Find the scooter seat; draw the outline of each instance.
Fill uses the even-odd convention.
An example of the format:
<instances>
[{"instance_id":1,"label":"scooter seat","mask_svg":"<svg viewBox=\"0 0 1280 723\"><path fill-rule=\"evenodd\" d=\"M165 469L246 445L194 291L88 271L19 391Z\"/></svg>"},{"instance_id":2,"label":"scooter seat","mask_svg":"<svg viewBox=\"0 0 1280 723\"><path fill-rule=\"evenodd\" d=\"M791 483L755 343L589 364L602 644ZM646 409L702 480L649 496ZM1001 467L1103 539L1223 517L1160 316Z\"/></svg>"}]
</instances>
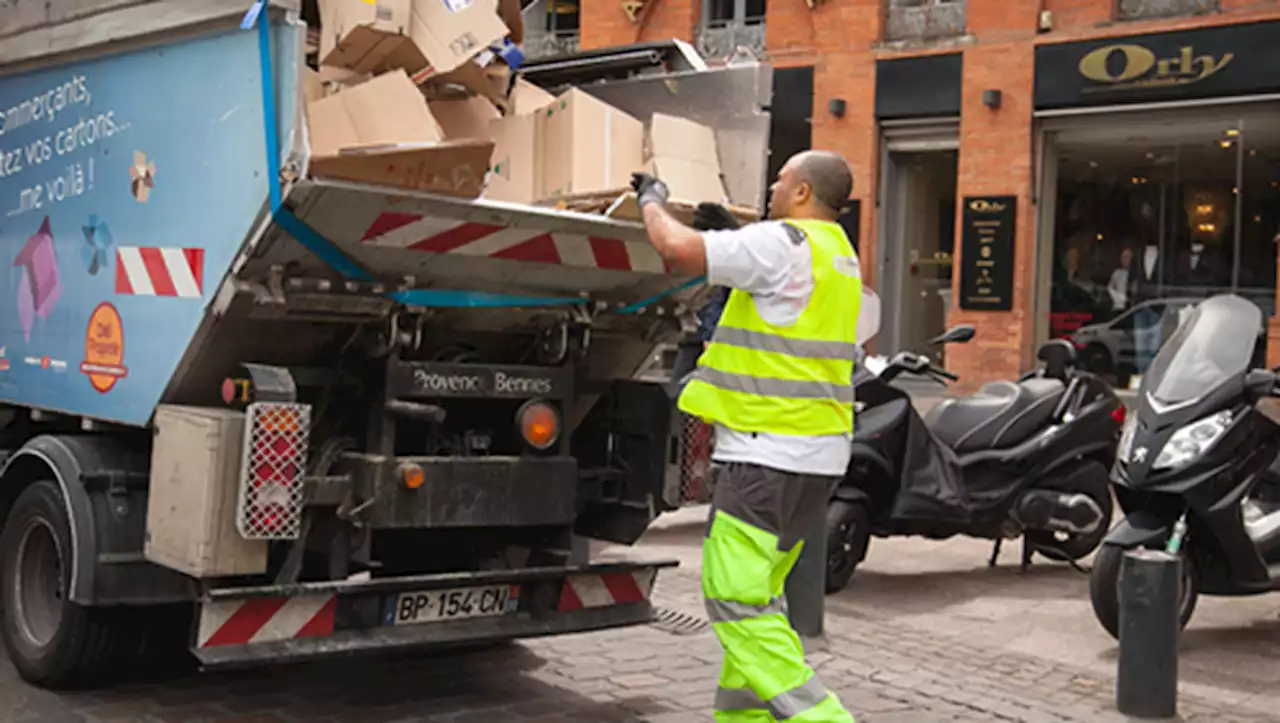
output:
<instances>
[{"instance_id":1,"label":"scooter seat","mask_svg":"<svg viewBox=\"0 0 1280 723\"><path fill-rule=\"evenodd\" d=\"M1061 380L1048 378L1030 378L1017 383L1006 381L988 383L972 396L943 401L929 412L925 421L937 439L959 453L1008 448L1025 441L1047 424L1065 390L1065 385Z\"/></svg>"}]
</instances>

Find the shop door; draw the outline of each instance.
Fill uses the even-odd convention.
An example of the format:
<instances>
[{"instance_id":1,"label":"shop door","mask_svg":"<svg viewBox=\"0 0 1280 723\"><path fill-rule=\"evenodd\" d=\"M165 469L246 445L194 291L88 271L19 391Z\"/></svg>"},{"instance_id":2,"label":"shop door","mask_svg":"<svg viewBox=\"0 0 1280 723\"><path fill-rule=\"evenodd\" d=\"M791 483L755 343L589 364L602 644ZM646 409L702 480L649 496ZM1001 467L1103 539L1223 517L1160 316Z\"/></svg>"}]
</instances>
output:
<instances>
[{"instance_id":1,"label":"shop door","mask_svg":"<svg viewBox=\"0 0 1280 723\"><path fill-rule=\"evenodd\" d=\"M958 152L953 148L922 150L895 150L890 148L886 158L883 238L885 293L888 324L884 324L890 346L885 351L919 348L922 343L944 331L951 305L956 206ZM941 361L943 350L930 350Z\"/></svg>"}]
</instances>

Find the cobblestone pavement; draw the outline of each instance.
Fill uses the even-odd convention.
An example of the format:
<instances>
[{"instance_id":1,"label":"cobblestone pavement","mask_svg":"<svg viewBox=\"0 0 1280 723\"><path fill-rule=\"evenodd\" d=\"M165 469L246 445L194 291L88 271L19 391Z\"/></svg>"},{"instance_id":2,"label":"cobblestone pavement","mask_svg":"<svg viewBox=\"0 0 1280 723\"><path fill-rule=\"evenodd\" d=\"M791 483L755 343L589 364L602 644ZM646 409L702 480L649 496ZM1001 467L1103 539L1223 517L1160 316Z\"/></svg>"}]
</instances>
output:
<instances>
[{"instance_id":1,"label":"cobblestone pavement","mask_svg":"<svg viewBox=\"0 0 1280 723\"><path fill-rule=\"evenodd\" d=\"M553 638L453 655L388 657L296 666L283 666L138 683L109 690L55 694L25 686L7 661L0 665L0 721L80 722L137 721L149 723L222 721L246 723L439 721L445 723L528 721L671 723L709 721L708 709L720 659L717 643L705 625L693 625L676 634L650 627ZM1111 711L1112 683L1093 672L902 625L869 614L829 615L827 644L809 655L824 681L839 694L860 723L990 722L995 721L1108 723L1127 720ZM660 575L656 603L669 611L700 616L696 568L688 567ZM1276 717L1186 695L1180 707L1185 722L1260 723Z\"/></svg>"}]
</instances>

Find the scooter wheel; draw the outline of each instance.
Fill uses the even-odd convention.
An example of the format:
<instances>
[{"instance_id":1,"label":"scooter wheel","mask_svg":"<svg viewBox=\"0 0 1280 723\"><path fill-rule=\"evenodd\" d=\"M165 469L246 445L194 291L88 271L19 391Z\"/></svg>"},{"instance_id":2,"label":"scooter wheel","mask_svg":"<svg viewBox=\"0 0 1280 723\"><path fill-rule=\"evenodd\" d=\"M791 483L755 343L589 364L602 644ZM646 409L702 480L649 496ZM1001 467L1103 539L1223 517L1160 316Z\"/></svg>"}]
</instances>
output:
<instances>
[{"instance_id":1,"label":"scooter wheel","mask_svg":"<svg viewBox=\"0 0 1280 723\"><path fill-rule=\"evenodd\" d=\"M827 536L827 568L825 589L828 594L840 591L848 585L858 565L864 559L870 535L870 517L865 505L834 499L829 505L826 522Z\"/></svg>"},{"instance_id":2,"label":"scooter wheel","mask_svg":"<svg viewBox=\"0 0 1280 723\"><path fill-rule=\"evenodd\" d=\"M1115 639L1119 640L1119 597L1118 586L1123 560L1126 550L1113 545L1104 545L1098 552L1091 571L1090 588L1091 603L1097 619L1104 629ZM1198 599L1198 579L1192 557L1183 554L1183 582L1179 607L1179 625L1184 629L1193 615Z\"/></svg>"}]
</instances>

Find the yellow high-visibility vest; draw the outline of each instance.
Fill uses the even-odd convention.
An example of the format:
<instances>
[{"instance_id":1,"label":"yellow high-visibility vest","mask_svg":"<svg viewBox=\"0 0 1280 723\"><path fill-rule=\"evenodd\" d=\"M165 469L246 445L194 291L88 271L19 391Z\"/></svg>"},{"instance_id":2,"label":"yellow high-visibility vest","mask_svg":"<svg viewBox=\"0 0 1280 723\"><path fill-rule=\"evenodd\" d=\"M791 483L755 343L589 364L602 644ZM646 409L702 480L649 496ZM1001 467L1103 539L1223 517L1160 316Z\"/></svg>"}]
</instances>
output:
<instances>
[{"instance_id":1,"label":"yellow high-visibility vest","mask_svg":"<svg viewBox=\"0 0 1280 723\"><path fill-rule=\"evenodd\" d=\"M811 248L814 288L808 303L794 325L777 327L760 317L751 294L733 289L708 349L700 356L698 368L679 398L679 408L687 414L740 431L805 436L818 436L852 432L854 394L851 380L856 350L856 327L863 290L857 256L843 230L837 223L814 220L786 220L787 224L801 231Z\"/></svg>"}]
</instances>

